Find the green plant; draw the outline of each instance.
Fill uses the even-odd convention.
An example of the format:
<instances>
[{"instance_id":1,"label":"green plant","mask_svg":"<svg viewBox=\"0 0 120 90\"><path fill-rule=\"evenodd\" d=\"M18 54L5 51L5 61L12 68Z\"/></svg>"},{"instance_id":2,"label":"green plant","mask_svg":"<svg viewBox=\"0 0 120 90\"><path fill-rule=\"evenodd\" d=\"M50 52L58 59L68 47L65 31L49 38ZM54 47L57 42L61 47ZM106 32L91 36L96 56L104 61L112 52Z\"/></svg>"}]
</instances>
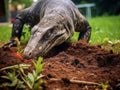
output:
<instances>
[{"instance_id":1,"label":"green plant","mask_svg":"<svg viewBox=\"0 0 120 90\"><path fill-rule=\"evenodd\" d=\"M40 57L39 57L37 62L33 61L33 64L34 64L35 70L32 71L32 73L28 73L26 76L23 72L24 77L21 78L25 81L25 83L29 86L30 89L38 90L38 88L42 88L40 86L43 83L43 80L40 79L44 76L40 74L42 70L43 64L42 64L42 58ZM25 77L25 78L24 78Z\"/></svg>"},{"instance_id":2,"label":"green plant","mask_svg":"<svg viewBox=\"0 0 120 90\"><path fill-rule=\"evenodd\" d=\"M22 36L21 37L21 41L23 42L27 42L29 40L30 34L30 26L25 24L23 28Z\"/></svg>"},{"instance_id":3,"label":"green plant","mask_svg":"<svg viewBox=\"0 0 120 90\"><path fill-rule=\"evenodd\" d=\"M106 83L100 83L98 86L103 90L108 90L108 82L104 82Z\"/></svg>"},{"instance_id":4,"label":"green plant","mask_svg":"<svg viewBox=\"0 0 120 90\"><path fill-rule=\"evenodd\" d=\"M40 74L42 70L43 65L42 60L42 59L40 56L36 62L34 60L33 63L35 68L36 69L31 72L28 72L26 75L25 70L28 69L29 69L30 65L28 64L22 64L10 66L0 69L0 73L2 71L7 72L5 75L1 76L1 78L6 79L8 81L10 82L5 82L0 85L0 87L14 87L16 89L21 88L25 88L25 89L27 88L33 90L37 90L42 88L41 85L42 84L43 84L42 76L43 77L45 77L41 74Z\"/></svg>"},{"instance_id":5,"label":"green plant","mask_svg":"<svg viewBox=\"0 0 120 90\"><path fill-rule=\"evenodd\" d=\"M9 80L9 82L6 82L1 85L0 86L1 87L7 87L5 86L11 87L15 87L15 89L21 88L25 88L25 85L23 83L25 82L23 82L19 79L18 78L18 74L17 76L15 72L10 72L12 73L8 72L6 76L0 76L3 78Z\"/></svg>"}]
</instances>

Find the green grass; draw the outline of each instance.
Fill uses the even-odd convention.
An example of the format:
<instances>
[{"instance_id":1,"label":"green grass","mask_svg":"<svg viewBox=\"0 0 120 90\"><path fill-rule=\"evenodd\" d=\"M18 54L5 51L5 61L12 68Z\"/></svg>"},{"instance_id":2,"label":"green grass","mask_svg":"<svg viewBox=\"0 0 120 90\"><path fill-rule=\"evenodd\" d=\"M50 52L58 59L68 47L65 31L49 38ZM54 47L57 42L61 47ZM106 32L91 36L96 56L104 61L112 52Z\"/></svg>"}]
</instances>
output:
<instances>
[{"instance_id":1,"label":"green grass","mask_svg":"<svg viewBox=\"0 0 120 90\"><path fill-rule=\"evenodd\" d=\"M98 17L90 19L88 19L89 22L92 28L92 33L90 43L93 44L99 44L103 43L107 41L111 41L113 42L117 40L120 40L120 16L108 16L106 17ZM3 25L5 26L0 26L0 44L1 42L5 42L9 41L11 34L11 28L13 28L8 25ZM73 39L74 41L78 39L77 38L78 33L75 33L74 37L72 37L72 41ZM28 34L27 32L27 36L29 36ZM27 31L26 29L25 31Z\"/></svg>"},{"instance_id":2,"label":"green grass","mask_svg":"<svg viewBox=\"0 0 120 90\"><path fill-rule=\"evenodd\" d=\"M2 44L10 41L12 29L12 25L8 24L6 25L1 25L0 28L0 45L2 45ZM23 42L27 42L30 36L30 34L28 33L30 33L28 29L29 28L26 24L23 29L23 33L26 35L22 35L21 40Z\"/></svg>"},{"instance_id":3,"label":"green grass","mask_svg":"<svg viewBox=\"0 0 120 90\"><path fill-rule=\"evenodd\" d=\"M6 42L10 40L11 32L12 32L11 28L13 28L9 25L3 25L1 26L0 27L0 43L2 43Z\"/></svg>"},{"instance_id":4,"label":"green grass","mask_svg":"<svg viewBox=\"0 0 120 90\"><path fill-rule=\"evenodd\" d=\"M98 17L90 19L89 18L89 22L92 27L92 32L91 39L90 43L95 44L99 44L103 43L107 41L110 41L115 42L116 40L120 40L120 16L112 16L108 17Z\"/></svg>"}]
</instances>

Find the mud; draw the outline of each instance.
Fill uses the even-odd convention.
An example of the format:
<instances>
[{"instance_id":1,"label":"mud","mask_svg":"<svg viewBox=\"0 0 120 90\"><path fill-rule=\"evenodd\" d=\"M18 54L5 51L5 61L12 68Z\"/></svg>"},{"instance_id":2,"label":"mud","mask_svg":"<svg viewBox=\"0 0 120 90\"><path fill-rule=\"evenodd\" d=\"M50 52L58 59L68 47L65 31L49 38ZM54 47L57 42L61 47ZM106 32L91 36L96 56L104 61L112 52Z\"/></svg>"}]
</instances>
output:
<instances>
[{"instance_id":1,"label":"mud","mask_svg":"<svg viewBox=\"0 0 120 90\"><path fill-rule=\"evenodd\" d=\"M45 79L47 82L48 83L44 86L44 90L97 90L101 90L101 88L99 85L103 83L105 85L108 87L107 90L120 90L120 54L113 53L113 51L106 51L102 49L100 45L96 46L90 45L86 43L83 41L77 41L79 42L69 43L64 43L56 47L52 50L49 53L44 59L43 61L44 65L43 69L42 74L45 75ZM8 50L0 49L0 68L2 68L6 66L12 65L20 63L24 63L24 60L20 60L16 57L11 54L12 50L6 49Z\"/></svg>"}]
</instances>

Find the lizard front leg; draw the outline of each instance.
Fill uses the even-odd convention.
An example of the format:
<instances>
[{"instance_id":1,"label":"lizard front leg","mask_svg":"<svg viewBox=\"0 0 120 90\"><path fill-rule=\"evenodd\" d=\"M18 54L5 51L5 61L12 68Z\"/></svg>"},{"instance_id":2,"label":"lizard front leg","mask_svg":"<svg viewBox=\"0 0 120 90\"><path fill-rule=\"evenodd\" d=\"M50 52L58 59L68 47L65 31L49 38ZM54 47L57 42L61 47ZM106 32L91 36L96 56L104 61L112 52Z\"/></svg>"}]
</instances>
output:
<instances>
[{"instance_id":1,"label":"lizard front leg","mask_svg":"<svg viewBox=\"0 0 120 90\"><path fill-rule=\"evenodd\" d=\"M78 40L83 39L87 41L88 42L89 42L91 35L91 28L87 21L86 22L85 20L84 25L85 23L84 30L80 32L78 39Z\"/></svg>"},{"instance_id":2,"label":"lizard front leg","mask_svg":"<svg viewBox=\"0 0 120 90\"><path fill-rule=\"evenodd\" d=\"M88 42L89 42L91 35L91 27L86 19L84 19L79 23L77 25L77 29L74 31L80 32L78 39L78 40L82 40L82 39Z\"/></svg>"}]
</instances>

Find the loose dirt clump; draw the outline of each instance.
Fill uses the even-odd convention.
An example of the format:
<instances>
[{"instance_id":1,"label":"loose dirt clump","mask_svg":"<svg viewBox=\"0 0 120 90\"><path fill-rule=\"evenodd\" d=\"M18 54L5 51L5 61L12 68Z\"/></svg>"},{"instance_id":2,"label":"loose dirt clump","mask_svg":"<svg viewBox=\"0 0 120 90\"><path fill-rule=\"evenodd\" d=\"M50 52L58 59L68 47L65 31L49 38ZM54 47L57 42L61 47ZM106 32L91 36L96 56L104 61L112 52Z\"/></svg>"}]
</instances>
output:
<instances>
[{"instance_id":1,"label":"loose dirt clump","mask_svg":"<svg viewBox=\"0 0 120 90\"><path fill-rule=\"evenodd\" d=\"M92 46L88 44L83 41L77 41L79 42L69 43L64 43L56 47L52 50L49 53L49 54L45 56L43 61L44 65L43 69L42 74L45 75L45 79L47 82L47 83L44 87L45 90L93 90L98 89L96 90L101 90L101 85L105 87L108 87L107 90L119 90L120 86L120 54L116 54L111 51L106 51L102 49L101 50L101 46ZM0 68L1 68L5 66L12 65L18 63L24 63L24 61L20 60L18 60L14 57L7 51L5 51L0 49Z\"/></svg>"},{"instance_id":2,"label":"loose dirt clump","mask_svg":"<svg viewBox=\"0 0 120 90\"><path fill-rule=\"evenodd\" d=\"M16 64L20 64L22 62L18 59L20 58L15 57L13 54L13 52L17 51L13 48L0 48L0 69L7 66L15 65Z\"/></svg>"}]
</instances>

